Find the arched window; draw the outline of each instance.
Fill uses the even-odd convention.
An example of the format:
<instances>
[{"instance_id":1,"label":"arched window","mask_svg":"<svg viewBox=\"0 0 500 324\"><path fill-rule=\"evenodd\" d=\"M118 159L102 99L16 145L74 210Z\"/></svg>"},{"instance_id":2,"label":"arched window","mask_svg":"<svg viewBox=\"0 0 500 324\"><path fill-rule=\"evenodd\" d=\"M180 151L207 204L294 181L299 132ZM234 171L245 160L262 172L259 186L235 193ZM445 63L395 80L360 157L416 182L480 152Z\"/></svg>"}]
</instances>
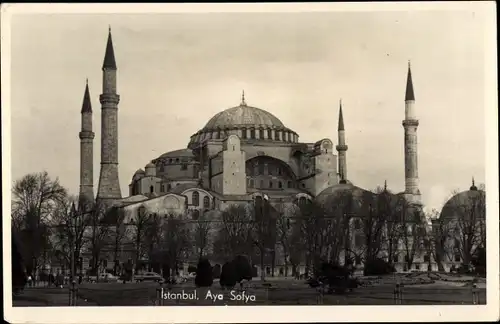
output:
<instances>
[{"instance_id":1,"label":"arched window","mask_svg":"<svg viewBox=\"0 0 500 324\"><path fill-rule=\"evenodd\" d=\"M159 170L160 172L164 172L164 166L165 165L161 164Z\"/></svg>"},{"instance_id":2,"label":"arched window","mask_svg":"<svg viewBox=\"0 0 500 324\"><path fill-rule=\"evenodd\" d=\"M292 182L290 181L288 181L288 188L292 188Z\"/></svg>"},{"instance_id":3,"label":"arched window","mask_svg":"<svg viewBox=\"0 0 500 324\"><path fill-rule=\"evenodd\" d=\"M210 200L208 196L205 196L203 199L203 207L206 208L210 208Z\"/></svg>"},{"instance_id":4,"label":"arched window","mask_svg":"<svg viewBox=\"0 0 500 324\"><path fill-rule=\"evenodd\" d=\"M192 218L195 220L199 219L200 213L200 211L196 209L192 211Z\"/></svg>"},{"instance_id":5,"label":"arched window","mask_svg":"<svg viewBox=\"0 0 500 324\"><path fill-rule=\"evenodd\" d=\"M273 188L273 182L271 179L269 182L269 188Z\"/></svg>"},{"instance_id":6,"label":"arched window","mask_svg":"<svg viewBox=\"0 0 500 324\"><path fill-rule=\"evenodd\" d=\"M271 129L268 129L267 132L267 138L271 140L273 139L273 132L271 132Z\"/></svg>"},{"instance_id":7,"label":"arched window","mask_svg":"<svg viewBox=\"0 0 500 324\"><path fill-rule=\"evenodd\" d=\"M154 186L150 186L150 193L154 193Z\"/></svg>"},{"instance_id":8,"label":"arched window","mask_svg":"<svg viewBox=\"0 0 500 324\"><path fill-rule=\"evenodd\" d=\"M199 193L196 191L194 191L192 195L192 205L197 206L199 206Z\"/></svg>"},{"instance_id":9,"label":"arched window","mask_svg":"<svg viewBox=\"0 0 500 324\"><path fill-rule=\"evenodd\" d=\"M180 159L178 158L176 158L175 162L178 163L180 162Z\"/></svg>"},{"instance_id":10,"label":"arched window","mask_svg":"<svg viewBox=\"0 0 500 324\"><path fill-rule=\"evenodd\" d=\"M283 187L283 185L281 181L279 181L278 184L278 188L282 189Z\"/></svg>"},{"instance_id":11,"label":"arched window","mask_svg":"<svg viewBox=\"0 0 500 324\"><path fill-rule=\"evenodd\" d=\"M160 189L161 192L164 192L165 190L165 185L163 184L161 184Z\"/></svg>"},{"instance_id":12,"label":"arched window","mask_svg":"<svg viewBox=\"0 0 500 324\"><path fill-rule=\"evenodd\" d=\"M247 139L247 132L246 128L243 128L242 131L242 139Z\"/></svg>"},{"instance_id":13,"label":"arched window","mask_svg":"<svg viewBox=\"0 0 500 324\"><path fill-rule=\"evenodd\" d=\"M280 132L276 131L274 131L274 139L277 141L281 140L280 139Z\"/></svg>"},{"instance_id":14,"label":"arched window","mask_svg":"<svg viewBox=\"0 0 500 324\"><path fill-rule=\"evenodd\" d=\"M262 180L260 180L260 187L258 188L262 188L260 189L264 188L264 181Z\"/></svg>"},{"instance_id":15,"label":"arched window","mask_svg":"<svg viewBox=\"0 0 500 324\"><path fill-rule=\"evenodd\" d=\"M260 139L265 139L264 129L260 128L262 129L259 129L259 135Z\"/></svg>"},{"instance_id":16,"label":"arched window","mask_svg":"<svg viewBox=\"0 0 500 324\"><path fill-rule=\"evenodd\" d=\"M249 185L248 183L249 188L253 188L254 186L254 180L253 179L249 179Z\"/></svg>"},{"instance_id":17,"label":"arched window","mask_svg":"<svg viewBox=\"0 0 500 324\"><path fill-rule=\"evenodd\" d=\"M304 197L300 197L298 201L299 202L299 206L305 206L307 202L307 199Z\"/></svg>"},{"instance_id":18,"label":"arched window","mask_svg":"<svg viewBox=\"0 0 500 324\"><path fill-rule=\"evenodd\" d=\"M252 128L250 133L250 137L251 139L255 139L255 129Z\"/></svg>"},{"instance_id":19,"label":"arched window","mask_svg":"<svg viewBox=\"0 0 500 324\"><path fill-rule=\"evenodd\" d=\"M280 177L282 175L282 171L280 167L277 167L277 173Z\"/></svg>"}]
</instances>

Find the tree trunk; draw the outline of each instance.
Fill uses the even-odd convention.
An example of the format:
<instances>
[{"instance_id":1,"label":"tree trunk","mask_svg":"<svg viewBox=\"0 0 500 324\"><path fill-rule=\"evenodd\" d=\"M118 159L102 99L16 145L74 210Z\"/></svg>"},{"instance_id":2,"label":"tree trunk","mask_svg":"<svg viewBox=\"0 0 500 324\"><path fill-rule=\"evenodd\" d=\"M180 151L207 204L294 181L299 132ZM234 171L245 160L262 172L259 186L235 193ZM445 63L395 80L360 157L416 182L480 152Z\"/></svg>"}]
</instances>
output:
<instances>
[{"instance_id":1,"label":"tree trunk","mask_svg":"<svg viewBox=\"0 0 500 324\"><path fill-rule=\"evenodd\" d=\"M264 253L263 249L260 249L260 259L261 275L261 281L265 281L264 263Z\"/></svg>"}]
</instances>

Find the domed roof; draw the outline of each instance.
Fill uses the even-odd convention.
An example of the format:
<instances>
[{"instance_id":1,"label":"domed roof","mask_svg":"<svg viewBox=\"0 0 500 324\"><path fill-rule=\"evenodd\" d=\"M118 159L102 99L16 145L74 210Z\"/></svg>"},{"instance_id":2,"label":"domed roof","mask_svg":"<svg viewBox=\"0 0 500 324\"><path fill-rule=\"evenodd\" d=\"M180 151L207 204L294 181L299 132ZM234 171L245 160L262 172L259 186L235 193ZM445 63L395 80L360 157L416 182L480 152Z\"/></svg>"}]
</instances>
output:
<instances>
[{"instance_id":1,"label":"domed roof","mask_svg":"<svg viewBox=\"0 0 500 324\"><path fill-rule=\"evenodd\" d=\"M337 197L338 197L344 193L351 193L356 196L360 196L364 193L369 193L369 191L359 187L353 185L351 182L347 181L347 183L340 183L329 187L325 189L320 193L316 197L316 201L321 203L325 203Z\"/></svg>"},{"instance_id":2,"label":"domed roof","mask_svg":"<svg viewBox=\"0 0 500 324\"><path fill-rule=\"evenodd\" d=\"M484 218L485 216L486 203L485 198L485 191L479 189L473 184L469 190L457 193L446 202L441 211L440 217L446 220L450 220L465 217Z\"/></svg>"},{"instance_id":3,"label":"domed roof","mask_svg":"<svg viewBox=\"0 0 500 324\"><path fill-rule=\"evenodd\" d=\"M281 128L285 128L284 124L276 117L270 113L262 109L246 105L243 101L239 106L230 108L218 113L209 120L203 129L211 130L219 128L221 129L242 126L265 126Z\"/></svg>"},{"instance_id":4,"label":"domed roof","mask_svg":"<svg viewBox=\"0 0 500 324\"><path fill-rule=\"evenodd\" d=\"M146 172L142 169L138 169L134 174L135 175L143 174Z\"/></svg>"},{"instance_id":5,"label":"domed roof","mask_svg":"<svg viewBox=\"0 0 500 324\"><path fill-rule=\"evenodd\" d=\"M191 149L178 149L180 150L176 150L164 153L158 158L168 158L187 157L194 157L194 155Z\"/></svg>"},{"instance_id":6,"label":"domed roof","mask_svg":"<svg viewBox=\"0 0 500 324\"><path fill-rule=\"evenodd\" d=\"M155 164L154 164L152 162L148 163L145 167L146 169L151 168L155 168L156 167Z\"/></svg>"}]
</instances>

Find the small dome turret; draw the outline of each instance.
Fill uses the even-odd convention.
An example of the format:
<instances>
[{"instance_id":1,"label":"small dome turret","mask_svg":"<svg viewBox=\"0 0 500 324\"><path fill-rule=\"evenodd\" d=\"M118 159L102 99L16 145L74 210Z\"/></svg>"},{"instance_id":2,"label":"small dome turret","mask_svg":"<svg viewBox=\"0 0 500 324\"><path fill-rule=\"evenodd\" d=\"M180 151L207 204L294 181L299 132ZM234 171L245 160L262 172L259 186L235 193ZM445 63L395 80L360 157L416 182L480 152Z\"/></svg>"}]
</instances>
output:
<instances>
[{"instance_id":1,"label":"small dome turret","mask_svg":"<svg viewBox=\"0 0 500 324\"><path fill-rule=\"evenodd\" d=\"M146 172L145 171L146 176L156 176L156 165L151 162L147 164L145 168Z\"/></svg>"}]
</instances>

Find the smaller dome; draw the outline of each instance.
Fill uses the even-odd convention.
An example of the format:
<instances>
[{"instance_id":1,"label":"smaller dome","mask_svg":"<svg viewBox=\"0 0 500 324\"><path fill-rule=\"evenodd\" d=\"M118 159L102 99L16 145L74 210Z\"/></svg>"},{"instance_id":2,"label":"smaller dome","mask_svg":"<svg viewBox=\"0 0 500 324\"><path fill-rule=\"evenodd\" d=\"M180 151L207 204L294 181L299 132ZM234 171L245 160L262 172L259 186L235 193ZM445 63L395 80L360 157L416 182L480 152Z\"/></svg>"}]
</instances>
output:
<instances>
[{"instance_id":1,"label":"smaller dome","mask_svg":"<svg viewBox=\"0 0 500 324\"><path fill-rule=\"evenodd\" d=\"M340 183L329 187L325 189L320 193L316 196L316 200L321 203L326 203L346 192L352 192L356 196L361 196L364 192L370 192L362 188L355 186L350 182L346 180L346 183Z\"/></svg>"},{"instance_id":2,"label":"smaller dome","mask_svg":"<svg viewBox=\"0 0 500 324\"><path fill-rule=\"evenodd\" d=\"M473 184L469 190L463 191L456 194L447 201L443 207L439 217L445 220L450 220L465 217L484 218L485 216L486 203L485 198L485 191L477 189Z\"/></svg>"},{"instance_id":3,"label":"smaller dome","mask_svg":"<svg viewBox=\"0 0 500 324\"><path fill-rule=\"evenodd\" d=\"M158 159L167 158L171 158L194 157L194 155L191 149L178 149L180 150L176 150L168 152L167 152L161 155Z\"/></svg>"},{"instance_id":4,"label":"smaller dome","mask_svg":"<svg viewBox=\"0 0 500 324\"><path fill-rule=\"evenodd\" d=\"M147 164L145 168L146 168L146 173L145 171L146 176L156 176L156 165L151 162Z\"/></svg>"},{"instance_id":5,"label":"smaller dome","mask_svg":"<svg viewBox=\"0 0 500 324\"><path fill-rule=\"evenodd\" d=\"M134 174L132 178L132 181L136 181L141 178L145 175L145 171L141 169L138 169Z\"/></svg>"},{"instance_id":6,"label":"smaller dome","mask_svg":"<svg viewBox=\"0 0 500 324\"><path fill-rule=\"evenodd\" d=\"M147 164L145 168L147 169L150 168L155 168L156 166L151 162Z\"/></svg>"}]
</instances>

